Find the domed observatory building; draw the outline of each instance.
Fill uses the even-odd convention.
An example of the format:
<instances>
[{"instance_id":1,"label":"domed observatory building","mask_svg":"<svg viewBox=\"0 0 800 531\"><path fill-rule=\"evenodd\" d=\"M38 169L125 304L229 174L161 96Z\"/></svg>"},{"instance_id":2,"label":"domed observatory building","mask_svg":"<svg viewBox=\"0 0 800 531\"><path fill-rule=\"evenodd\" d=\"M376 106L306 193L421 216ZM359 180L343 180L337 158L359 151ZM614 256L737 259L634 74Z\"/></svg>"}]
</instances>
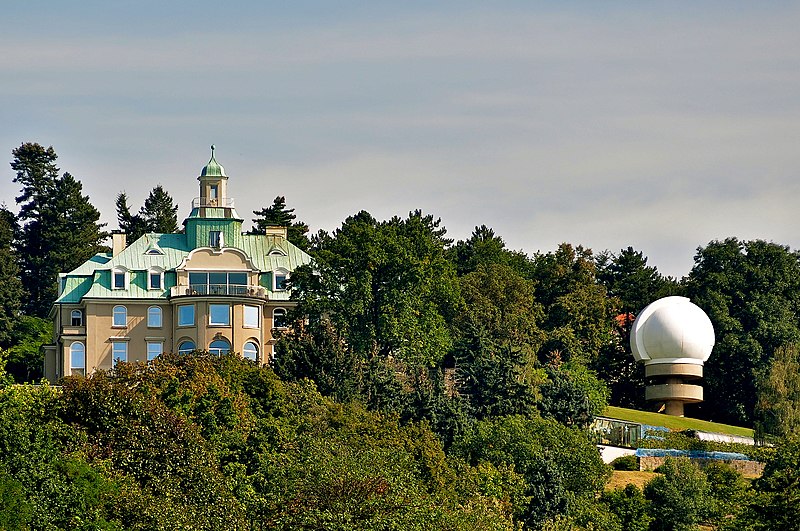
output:
<instances>
[{"instance_id":1,"label":"domed observatory building","mask_svg":"<svg viewBox=\"0 0 800 531\"><path fill-rule=\"evenodd\" d=\"M663 405L666 415L684 416L684 404L703 402L703 387L693 383L702 378L704 362L708 360L715 343L715 334L710 320L703 310L684 297L672 296L657 300L646 307L634 321L630 339L633 356L638 361L644 362L646 376L651 382L646 389L646 399Z\"/></svg>"}]
</instances>

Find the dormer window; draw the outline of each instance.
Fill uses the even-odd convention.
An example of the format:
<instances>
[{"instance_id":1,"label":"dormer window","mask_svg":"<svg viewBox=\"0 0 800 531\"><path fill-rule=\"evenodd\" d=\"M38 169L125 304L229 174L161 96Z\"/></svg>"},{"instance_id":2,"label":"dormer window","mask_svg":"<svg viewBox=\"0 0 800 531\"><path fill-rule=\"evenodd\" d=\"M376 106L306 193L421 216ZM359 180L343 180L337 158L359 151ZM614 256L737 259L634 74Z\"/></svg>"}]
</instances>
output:
<instances>
[{"instance_id":1,"label":"dormer window","mask_svg":"<svg viewBox=\"0 0 800 531\"><path fill-rule=\"evenodd\" d=\"M123 290L128 288L129 273L128 273L127 269L121 268L116 268L112 270L112 289L117 290Z\"/></svg>"},{"instance_id":2,"label":"dormer window","mask_svg":"<svg viewBox=\"0 0 800 531\"><path fill-rule=\"evenodd\" d=\"M278 247L273 247L269 250L268 255L271 256L286 256L286 254L283 250Z\"/></svg>"},{"instance_id":3,"label":"dormer window","mask_svg":"<svg viewBox=\"0 0 800 531\"><path fill-rule=\"evenodd\" d=\"M273 291L281 291L286 290L287 286L286 285L289 275L288 271L282 268L273 271Z\"/></svg>"},{"instance_id":4,"label":"dormer window","mask_svg":"<svg viewBox=\"0 0 800 531\"><path fill-rule=\"evenodd\" d=\"M164 274L163 269L154 267L148 271L148 290L159 290L163 289L164 284L163 279Z\"/></svg>"},{"instance_id":5,"label":"dormer window","mask_svg":"<svg viewBox=\"0 0 800 531\"><path fill-rule=\"evenodd\" d=\"M209 231L209 246L213 248L219 249L224 247L224 239L222 231Z\"/></svg>"},{"instance_id":6,"label":"dormer window","mask_svg":"<svg viewBox=\"0 0 800 531\"><path fill-rule=\"evenodd\" d=\"M164 255L163 251L158 244L157 238L156 238L155 234L147 235L148 245L146 250L144 254L149 255Z\"/></svg>"}]
</instances>

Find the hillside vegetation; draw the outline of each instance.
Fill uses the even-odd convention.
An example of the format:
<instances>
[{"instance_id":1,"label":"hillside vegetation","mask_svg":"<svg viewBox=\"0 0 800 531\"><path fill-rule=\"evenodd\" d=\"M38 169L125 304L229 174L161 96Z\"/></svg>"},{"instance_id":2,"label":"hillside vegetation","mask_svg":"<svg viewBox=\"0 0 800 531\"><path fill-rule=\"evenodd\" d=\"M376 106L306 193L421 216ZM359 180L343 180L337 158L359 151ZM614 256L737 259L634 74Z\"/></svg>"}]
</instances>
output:
<instances>
[{"instance_id":1,"label":"hillside vegetation","mask_svg":"<svg viewBox=\"0 0 800 531\"><path fill-rule=\"evenodd\" d=\"M608 406L603 411L603 416L626 421L668 428L673 431L696 430L733 435L748 437L754 437L753 429L712 422L684 417L676 417L663 414L613 406Z\"/></svg>"}]
</instances>

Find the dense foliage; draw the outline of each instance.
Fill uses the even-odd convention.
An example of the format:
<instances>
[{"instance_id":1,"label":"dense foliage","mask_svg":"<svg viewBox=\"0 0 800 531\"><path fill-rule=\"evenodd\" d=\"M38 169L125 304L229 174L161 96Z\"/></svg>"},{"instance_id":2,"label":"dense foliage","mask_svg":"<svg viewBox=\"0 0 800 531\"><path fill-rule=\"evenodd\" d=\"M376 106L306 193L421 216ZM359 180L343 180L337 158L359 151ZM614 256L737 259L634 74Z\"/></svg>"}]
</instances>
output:
<instances>
[{"instance_id":1,"label":"dense foliage","mask_svg":"<svg viewBox=\"0 0 800 531\"><path fill-rule=\"evenodd\" d=\"M10 385L41 379L41 345L53 337L47 313L56 295L56 276L103 250L104 228L77 179L57 168L55 150L28 142L13 151L12 166L21 189L18 214L0 208L0 529L508 529L641 530L694 529L699 523L719 529L794 529L797 522L800 388L797 375L800 338L800 254L778 244L729 238L698 248L692 272L681 280L665 277L635 248L600 252L568 243L531 255L507 249L504 240L483 224L466 240L452 242L438 218L418 211L382 221L363 211L347 218L337 229L312 235L281 196L255 214L253 233L264 233L272 224L287 227L289 239L313 256L313 263L294 272L289 282L296 305L269 369L232 356L162 356L148 365L125 365L85 378L66 378L61 388ZM707 403L693 412L706 418L754 426L779 446L749 453L769 463L763 477L750 485L728 467L669 460L649 485L603 492L609 473L590 441L585 427L608 404L644 408L644 371L630 356L629 335L634 318L649 302L667 295L687 295L711 316L718 342L706 367ZM117 196L117 219L131 242L146 232L177 232L176 205L160 185L153 188L139 212L132 213L125 192ZM672 434L657 444L704 450L704 442Z\"/></svg>"}]
</instances>

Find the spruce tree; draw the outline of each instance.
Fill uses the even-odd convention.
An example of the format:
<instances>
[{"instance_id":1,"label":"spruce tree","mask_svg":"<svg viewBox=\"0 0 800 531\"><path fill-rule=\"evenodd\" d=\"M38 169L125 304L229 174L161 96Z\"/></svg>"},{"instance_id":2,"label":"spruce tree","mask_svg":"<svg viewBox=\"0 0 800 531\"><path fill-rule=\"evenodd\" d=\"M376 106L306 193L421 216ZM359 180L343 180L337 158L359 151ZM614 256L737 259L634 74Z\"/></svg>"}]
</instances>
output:
<instances>
[{"instance_id":1,"label":"spruce tree","mask_svg":"<svg viewBox=\"0 0 800 531\"><path fill-rule=\"evenodd\" d=\"M274 199L272 206L253 212L258 218L253 219L254 227L251 231L251 234L265 234L267 226L278 226L287 227L287 239L296 246L304 250L308 250L311 245L306 235L309 230L308 225L302 222L294 221L297 217L294 213L294 209L287 209L284 196L279 196Z\"/></svg>"},{"instance_id":2,"label":"spruce tree","mask_svg":"<svg viewBox=\"0 0 800 531\"><path fill-rule=\"evenodd\" d=\"M0 348L8 348L12 337L12 332L20 316L20 307L24 292L19 276L19 269L16 262L16 258L12 250L12 245L16 228L16 217L3 205L0 209Z\"/></svg>"},{"instance_id":3,"label":"spruce tree","mask_svg":"<svg viewBox=\"0 0 800 531\"><path fill-rule=\"evenodd\" d=\"M59 169L55 163L57 156L52 147L45 148L35 143L25 143L12 152L14 159L11 165L17 174L14 180L22 186L21 194L16 198L21 207L18 219L21 225L17 246L23 285L29 295L24 306L25 313L41 317L46 317L57 295L57 280L59 272L72 270L104 248L101 244L108 235L102 229L104 224L99 223L100 213L89 201L89 197L82 194L82 184L67 172L59 177Z\"/></svg>"},{"instance_id":4,"label":"spruce tree","mask_svg":"<svg viewBox=\"0 0 800 531\"><path fill-rule=\"evenodd\" d=\"M172 197L167 193L161 185L156 185L146 199L138 214L131 213L127 195L124 191L118 194L116 201L117 216L119 228L126 232L128 242L132 243L148 232L161 233L173 233L178 232L177 214L178 206L174 204Z\"/></svg>"},{"instance_id":5,"label":"spruce tree","mask_svg":"<svg viewBox=\"0 0 800 531\"><path fill-rule=\"evenodd\" d=\"M126 233L128 242L133 242L143 235L147 231L145 222L139 214L131 214L126 193L122 192L118 194L116 201L117 216L119 229Z\"/></svg>"},{"instance_id":6,"label":"spruce tree","mask_svg":"<svg viewBox=\"0 0 800 531\"><path fill-rule=\"evenodd\" d=\"M170 196L159 183L150 193L146 199L139 215L143 219L148 231L158 233L174 233L178 231L177 214L178 207Z\"/></svg>"}]
</instances>

